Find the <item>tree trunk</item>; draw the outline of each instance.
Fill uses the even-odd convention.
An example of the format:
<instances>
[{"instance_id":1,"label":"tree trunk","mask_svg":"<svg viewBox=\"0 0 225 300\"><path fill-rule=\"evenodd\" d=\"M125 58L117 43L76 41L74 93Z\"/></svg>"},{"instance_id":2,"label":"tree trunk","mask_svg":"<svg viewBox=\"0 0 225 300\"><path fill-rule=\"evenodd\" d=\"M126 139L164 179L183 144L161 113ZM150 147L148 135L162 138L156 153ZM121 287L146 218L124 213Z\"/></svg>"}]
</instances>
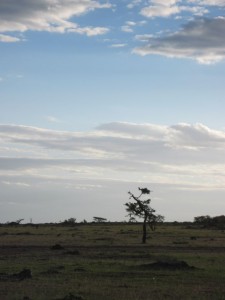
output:
<instances>
[{"instance_id":1,"label":"tree trunk","mask_svg":"<svg viewBox=\"0 0 225 300\"><path fill-rule=\"evenodd\" d=\"M144 218L143 227L143 232L142 243L145 244L146 242L146 237L147 233L146 226L147 217Z\"/></svg>"}]
</instances>

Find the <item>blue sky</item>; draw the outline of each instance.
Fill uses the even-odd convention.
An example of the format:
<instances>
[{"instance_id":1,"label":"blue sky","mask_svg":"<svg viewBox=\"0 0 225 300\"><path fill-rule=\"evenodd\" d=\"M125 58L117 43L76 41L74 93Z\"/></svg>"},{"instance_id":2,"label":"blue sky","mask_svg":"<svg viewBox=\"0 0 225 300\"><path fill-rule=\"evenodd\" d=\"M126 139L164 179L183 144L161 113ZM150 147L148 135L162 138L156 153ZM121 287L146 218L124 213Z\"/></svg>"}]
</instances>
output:
<instances>
[{"instance_id":1,"label":"blue sky","mask_svg":"<svg viewBox=\"0 0 225 300\"><path fill-rule=\"evenodd\" d=\"M127 190L136 191L138 186L153 188L152 205L169 220L192 220L197 215L216 215L224 213L225 166L224 161L225 143L224 100L225 58L225 0L197 0L107 1L73 0L10 1L2 0L0 4L0 153L0 203L1 209L0 222L24 217L27 221L31 218L35 221L57 221L72 217L91 220L95 214L114 220L124 220L126 213L123 204L128 200Z\"/></svg>"}]
</instances>

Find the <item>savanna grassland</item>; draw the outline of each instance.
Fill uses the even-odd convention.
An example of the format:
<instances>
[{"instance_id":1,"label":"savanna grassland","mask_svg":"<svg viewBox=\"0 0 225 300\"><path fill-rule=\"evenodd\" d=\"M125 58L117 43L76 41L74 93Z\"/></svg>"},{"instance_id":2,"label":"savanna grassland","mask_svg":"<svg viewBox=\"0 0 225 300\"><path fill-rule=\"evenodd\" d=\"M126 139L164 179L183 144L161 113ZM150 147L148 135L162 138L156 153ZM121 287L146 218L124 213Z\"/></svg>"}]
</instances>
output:
<instances>
[{"instance_id":1,"label":"savanna grassland","mask_svg":"<svg viewBox=\"0 0 225 300\"><path fill-rule=\"evenodd\" d=\"M35 225L0 226L0 300L75 300L123 300L174 299L216 299L214 300L225 299L225 232L221 230L198 229L191 226L166 224L162 224L153 232L149 231L147 244L141 244L142 224L130 224L105 223L101 224L75 224L75 226L65 226L52 224L35 226ZM23 276L23 269L28 269L28 276Z\"/></svg>"}]
</instances>

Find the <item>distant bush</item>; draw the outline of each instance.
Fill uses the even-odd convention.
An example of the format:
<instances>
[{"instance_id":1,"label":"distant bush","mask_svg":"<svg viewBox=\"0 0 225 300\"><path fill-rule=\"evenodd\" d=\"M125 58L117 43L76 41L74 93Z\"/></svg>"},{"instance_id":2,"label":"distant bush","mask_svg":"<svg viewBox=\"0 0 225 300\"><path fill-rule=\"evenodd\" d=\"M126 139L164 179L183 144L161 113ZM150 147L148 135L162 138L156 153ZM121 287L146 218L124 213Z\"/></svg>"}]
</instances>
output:
<instances>
[{"instance_id":1,"label":"distant bush","mask_svg":"<svg viewBox=\"0 0 225 300\"><path fill-rule=\"evenodd\" d=\"M194 218L194 224L201 226L203 228L210 228L221 229L221 230L225 229L225 217L224 215L213 217L211 217L207 215L205 216L199 216Z\"/></svg>"},{"instance_id":2,"label":"distant bush","mask_svg":"<svg viewBox=\"0 0 225 300\"><path fill-rule=\"evenodd\" d=\"M93 222L98 223L103 223L107 221L107 219L106 218L98 217L93 217Z\"/></svg>"},{"instance_id":3,"label":"distant bush","mask_svg":"<svg viewBox=\"0 0 225 300\"><path fill-rule=\"evenodd\" d=\"M76 223L76 218L70 218L68 219L63 221L61 224L65 226L74 226Z\"/></svg>"}]
</instances>

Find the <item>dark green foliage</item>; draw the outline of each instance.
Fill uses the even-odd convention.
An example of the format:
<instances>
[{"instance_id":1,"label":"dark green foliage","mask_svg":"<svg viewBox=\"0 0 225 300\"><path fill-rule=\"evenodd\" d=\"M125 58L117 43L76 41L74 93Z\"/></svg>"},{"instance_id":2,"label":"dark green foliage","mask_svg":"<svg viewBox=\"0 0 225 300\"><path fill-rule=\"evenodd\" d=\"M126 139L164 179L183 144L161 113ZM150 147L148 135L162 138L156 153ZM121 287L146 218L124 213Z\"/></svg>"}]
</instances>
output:
<instances>
[{"instance_id":1,"label":"dark green foliage","mask_svg":"<svg viewBox=\"0 0 225 300\"><path fill-rule=\"evenodd\" d=\"M98 217L93 217L93 222L100 223L106 222L108 220L106 218Z\"/></svg>"},{"instance_id":2,"label":"dark green foliage","mask_svg":"<svg viewBox=\"0 0 225 300\"><path fill-rule=\"evenodd\" d=\"M225 217L224 215L213 217L211 217L207 215L205 216L199 216L194 218L194 223L203 227L204 228L224 229L225 229Z\"/></svg>"},{"instance_id":3,"label":"dark green foliage","mask_svg":"<svg viewBox=\"0 0 225 300\"><path fill-rule=\"evenodd\" d=\"M68 219L63 221L62 224L62 225L69 226L74 226L76 223L76 218L70 218Z\"/></svg>"}]
</instances>

